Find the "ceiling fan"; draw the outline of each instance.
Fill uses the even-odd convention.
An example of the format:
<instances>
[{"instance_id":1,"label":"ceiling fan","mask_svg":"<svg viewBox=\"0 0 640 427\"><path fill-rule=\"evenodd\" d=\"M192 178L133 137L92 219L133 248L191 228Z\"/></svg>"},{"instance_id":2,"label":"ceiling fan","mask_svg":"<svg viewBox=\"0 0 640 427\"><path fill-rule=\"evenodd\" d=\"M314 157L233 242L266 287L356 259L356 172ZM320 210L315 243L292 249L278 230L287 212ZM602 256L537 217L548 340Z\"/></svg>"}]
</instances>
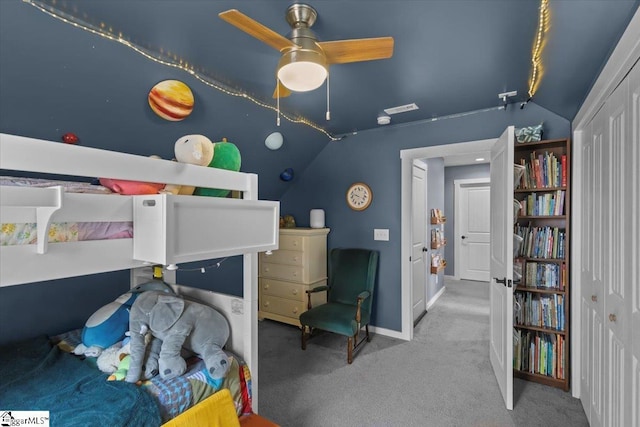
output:
<instances>
[{"instance_id":1,"label":"ceiling fan","mask_svg":"<svg viewBox=\"0 0 640 427\"><path fill-rule=\"evenodd\" d=\"M277 86L273 98L289 96L291 91L302 92L314 90L321 86L328 74L329 65L383 59L389 58L393 55L394 39L390 37L355 39L320 42L311 29L317 18L317 10L306 4L297 3L288 7L285 17L292 29L290 38L286 38L235 9L221 12L218 17L279 51L282 55L277 68Z\"/></svg>"}]
</instances>

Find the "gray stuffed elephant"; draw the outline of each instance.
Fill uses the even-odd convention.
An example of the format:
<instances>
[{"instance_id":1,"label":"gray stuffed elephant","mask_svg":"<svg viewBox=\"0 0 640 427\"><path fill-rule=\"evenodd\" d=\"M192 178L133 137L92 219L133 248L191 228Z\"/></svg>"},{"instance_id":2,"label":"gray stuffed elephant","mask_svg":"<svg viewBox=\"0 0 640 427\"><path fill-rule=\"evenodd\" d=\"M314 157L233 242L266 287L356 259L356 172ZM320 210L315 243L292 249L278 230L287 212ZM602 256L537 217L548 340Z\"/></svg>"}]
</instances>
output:
<instances>
[{"instance_id":1,"label":"gray stuffed elephant","mask_svg":"<svg viewBox=\"0 0 640 427\"><path fill-rule=\"evenodd\" d=\"M135 383L141 378L143 369L145 378L150 378L159 373L164 380L174 378L186 372L186 362L180 355L182 347L195 353L203 359L209 375L214 381L225 377L230 365L228 357L222 349L229 337L229 325L224 316L209 306L185 299L179 296L157 291L148 291L140 294L132 306L130 312L131 358L130 365L125 381ZM144 369L146 347L144 337L148 331L153 335Z\"/></svg>"}]
</instances>

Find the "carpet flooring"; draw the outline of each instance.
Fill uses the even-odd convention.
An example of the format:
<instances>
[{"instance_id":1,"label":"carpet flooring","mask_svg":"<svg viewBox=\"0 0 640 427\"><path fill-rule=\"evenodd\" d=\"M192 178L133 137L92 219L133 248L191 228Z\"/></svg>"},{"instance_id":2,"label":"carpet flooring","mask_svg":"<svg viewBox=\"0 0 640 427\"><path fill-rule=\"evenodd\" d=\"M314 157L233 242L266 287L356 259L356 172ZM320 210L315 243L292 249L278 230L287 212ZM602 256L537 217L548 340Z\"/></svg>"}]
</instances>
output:
<instances>
[{"instance_id":1,"label":"carpet flooring","mask_svg":"<svg viewBox=\"0 0 640 427\"><path fill-rule=\"evenodd\" d=\"M325 332L309 340L306 352L300 349L300 332L298 328L267 320L259 322L259 413L285 427L428 426L472 426L476 427L513 426L588 426L580 401L561 390L518 379L514 379L514 411L506 410L489 359L489 293L488 283L447 280L445 292L414 329L414 341L408 342L377 335L356 354L352 366L346 363L346 338Z\"/></svg>"}]
</instances>

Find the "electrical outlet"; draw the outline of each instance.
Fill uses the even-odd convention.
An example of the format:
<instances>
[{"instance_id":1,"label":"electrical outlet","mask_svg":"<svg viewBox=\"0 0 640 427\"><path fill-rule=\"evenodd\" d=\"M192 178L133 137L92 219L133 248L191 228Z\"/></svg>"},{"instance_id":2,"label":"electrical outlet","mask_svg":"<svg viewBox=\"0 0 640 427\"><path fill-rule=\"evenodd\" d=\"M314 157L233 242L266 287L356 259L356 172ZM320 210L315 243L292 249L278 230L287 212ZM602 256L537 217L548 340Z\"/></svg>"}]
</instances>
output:
<instances>
[{"instance_id":1,"label":"electrical outlet","mask_svg":"<svg viewBox=\"0 0 640 427\"><path fill-rule=\"evenodd\" d=\"M381 241L389 241L389 229L374 229L374 240Z\"/></svg>"}]
</instances>

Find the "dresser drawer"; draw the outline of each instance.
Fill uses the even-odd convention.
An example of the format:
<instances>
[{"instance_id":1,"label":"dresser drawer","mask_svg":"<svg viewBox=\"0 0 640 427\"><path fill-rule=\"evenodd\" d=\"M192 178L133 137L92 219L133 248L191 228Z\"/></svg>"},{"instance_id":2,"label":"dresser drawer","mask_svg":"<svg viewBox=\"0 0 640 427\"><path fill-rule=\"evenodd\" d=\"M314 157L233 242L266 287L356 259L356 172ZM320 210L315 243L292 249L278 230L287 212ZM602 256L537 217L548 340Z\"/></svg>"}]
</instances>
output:
<instances>
[{"instance_id":1,"label":"dresser drawer","mask_svg":"<svg viewBox=\"0 0 640 427\"><path fill-rule=\"evenodd\" d=\"M298 319L300 314L307 311L308 302L305 295L305 301L298 301L266 294L262 293L259 298L259 310L265 317L270 318L269 313L287 318L295 319L297 322L287 322L290 323L299 325ZM313 307L326 303L326 292L320 292L312 294L312 307Z\"/></svg>"},{"instance_id":2,"label":"dresser drawer","mask_svg":"<svg viewBox=\"0 0 640 427\"><path fill-rule=\"evenodd\" d=\"M309 238L301 235L285 235L281 234L279 237L279 250L283 250L304 251L309 249Z\"/></svg>"},{"instance_id":3,"label":"dresser drawer","mask_svg":"<svg viewBox=\"0 0 640 427\"><path fill-rule=\"evenodd\" d=\"M299 266L304 265L305 253L300 251L284 250L275 250L269 255L265 253L260 253L260 257L259 259L261 263L272 263Z\"/></svg>"},{"instance_id":4,"label":"dresser drawer","mask_svg":"<svg viewBox=\"0 0 640 427\"><path fill-rule=\"evenodd\" d=\"M260 310L266 312L275 314L286 317L298 319L301 313L307 310L307 303L302 301L296 301L269 295L261 295L260 300Z\"/></svg>"},{"instance_id":5,"label":"dresser drawer","mask_svg":"<svg viewBox=\"0 0 640 427\"><path fill-rule=\"evenodd\" d=\"M319 286L323 286L327 284L327 280L320 281L309 285L264 278L259 279L260 294L276 296L278 297L307 302L306 291ZM316 294L312 294L312 300L313 302ZM318 293L323 295L326 293L324 292ZM325 302L327 297L323 297Z\"/></svg>"},{"instance_id":6,"label":"dresser drawer","mask_svg":"<svg viewBox=\"0 0 640 427\"><path fill-rule=\"evenodd\" d=\"M314 283L327 278L326 271L326 266L322 265L323 269L312 265L308 267L267 263L262 263L260 266L260 276L262 277L287 281L298 282L305 284Z\"/></svg>"},{"instance_id":7,"label":"dresser drawer","mask_svg":"<svg viewBox=\"0 0 640 427\"><path fill-rule=\"evenodd\" d=\"M290 282L281 281L270 279L260 278L259 281L260 290L261 294L302 301L306 301L306 291L309 287L306 285Z\"/></svg>"}]
</instances>

